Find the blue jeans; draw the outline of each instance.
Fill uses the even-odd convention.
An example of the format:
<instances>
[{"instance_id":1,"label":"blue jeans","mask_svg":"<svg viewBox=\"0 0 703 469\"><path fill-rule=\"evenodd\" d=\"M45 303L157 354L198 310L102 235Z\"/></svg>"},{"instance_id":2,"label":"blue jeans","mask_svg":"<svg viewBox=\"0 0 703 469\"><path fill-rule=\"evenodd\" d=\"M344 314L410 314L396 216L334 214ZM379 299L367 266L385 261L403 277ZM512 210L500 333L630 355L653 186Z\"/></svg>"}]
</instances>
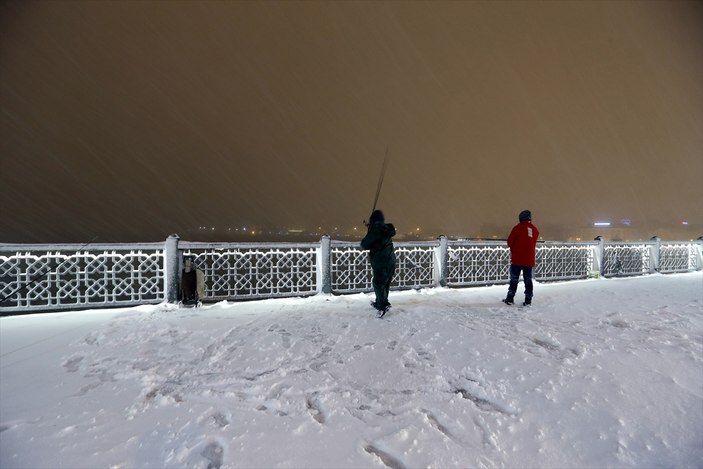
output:
<instances>
[{"instance_id":1,"label":"blue jeans","mask_svg":"<svg viewBox=\"0 0 703 469\"><path fill-rule=\"evenodd\" d=\"M517 290L520 274L522 273L525 286L525 302L530 303L533 296L533 288L532 275L533 267L512 265L510 267L510 280L507 298L508 300L513 301Z\"/></svg>"}]
</instances>

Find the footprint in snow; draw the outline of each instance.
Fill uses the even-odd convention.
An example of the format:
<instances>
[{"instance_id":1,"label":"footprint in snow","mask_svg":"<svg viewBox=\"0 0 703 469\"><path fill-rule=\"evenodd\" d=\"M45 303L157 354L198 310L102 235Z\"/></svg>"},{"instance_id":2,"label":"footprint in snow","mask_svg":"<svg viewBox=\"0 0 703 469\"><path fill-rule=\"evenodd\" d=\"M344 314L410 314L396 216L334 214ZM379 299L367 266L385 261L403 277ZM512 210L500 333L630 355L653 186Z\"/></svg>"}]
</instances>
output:
<instances>
[{"instance_id":1,"label":"footprint in snow","mask_svg":"<svg viewBox=\"0 0 703 469\"><path fill-rule=\"evenodd\" d=\"M203 449L200 454L207 462L207 469L220 469L223 463L224 459L224 451L223 447L219 443L215 441L211 441Z\"/></svg>"},{"instance_id":2,"label":"footprint in snow","mask_svg":"<svg viewBox=\"0 0 703 469\"><path fill-rule=\"evenodd\" d=\"M218 412L213 413L208 421L209 424L218 428L225 428L230 425L230 421L227 416L223 413L218 411Z\"/></svg>"},{"instance_id":3,"label":"footprint in snow","mask_svg":"<svg viewBox=\"0 0 703 469\"><path fill-rule=\"evenodd\" d=\"M80 366L79 366L82 361L83 361L84 357L82 356L75 356L63 363L63 365L67 372L72 373L78 371Z\"/></svg>"},{"instance_id":4,"label":"footprint in snow","mask_svg":"<svg viewBox=\"0 0 703 469\"><path fill-rule=\"evenodd\" d=\"M382 450L373 444L369 444L363 447L366 452L379 458L383 464L389 468L394 469L404 469L405 467L401 461L390 454Z\"/></svg>"},{"instance_id":5,"label":"footprint in snow","mask_svg":"<svg viewBox=\"0 0 703 469\"><path fill-rule=\"evenodd\" d=\"M320 424L325 424L326 419L324 414L319 406L319 404L313 395L308 395L310 396L306 396L306 407L314 419L316 421Z\"/></svg>"},{"instance_id":6,"label":"footprint in snow","mask_svg":"<svg viewBox=\"0 0 703 469\"><path fill-rule=\"evenodd\" d=\"M559 345L551 341L538 338L531 338L532 342L536 345L546 350L561 360L569 358L577 358L581 356L581 353L577 349L573 348L563 348Z\"/></svg>"},{"instance_id":7,"label":"footprint in snow","mask_svg":"<svg viewBox=\"0 0 703 469\"><path fill-rule=\"evenodd\" d=\"M291 347L291 340L290 338L292 334L286 330L285 329L281 329L278 331L281 337L281 340L283 347L287 349Z\"/></svg>"}]
</instances>

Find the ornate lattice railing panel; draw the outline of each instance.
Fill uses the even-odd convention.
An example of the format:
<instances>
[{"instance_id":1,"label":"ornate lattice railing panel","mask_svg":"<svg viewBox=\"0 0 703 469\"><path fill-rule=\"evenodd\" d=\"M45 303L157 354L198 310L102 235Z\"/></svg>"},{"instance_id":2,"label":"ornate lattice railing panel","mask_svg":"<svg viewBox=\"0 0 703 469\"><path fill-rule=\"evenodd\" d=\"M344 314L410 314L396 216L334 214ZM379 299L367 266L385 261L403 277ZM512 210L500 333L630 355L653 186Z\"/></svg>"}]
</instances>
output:
<instances>
[{"instance_id":1,"label":"ornate lattice railing panel","mask_svg":"<svg viewBox=\"0 0 703 469\"><path fill-rule=\"evenodd\" d=\"M510 252L505 243L477 243L450 242L448 247L447 272L447 284L451 286L459 286L482 285L498 283L506 283L509 279Z\"/></svg>"},{"instance_id":2,"label":"ornate lattice railing panel","mask_svg":"<svg viewBox=\"0 0 703 469\"><path fill-rule=\"evenodd\" d=\"M438 243L426 243L420 244L396 243L396 247L395 251L397 260L397 264L396 275L394 276L393 285L399 288L415 288L430 287L436 285L436 254Z\"/></svg>"},{"instance_id":3,"label":"ornate lattice railing panel","mask_svg":"<svg viewBox=\"0 0 703 469\"><path fill-rule=\"evenodd\" d=\"M0 297L10 296L2 305L3 311L47 311L99 306L131 305L161 302L164 296L164 256L161 246L148 245L138 246L111 245L93 246L87 250L69 252L80 246L64 245L51 247L27 245L13 251L11 246L5 245L0 253Z\"/></svg>"},{"instance_id":4,"label":"ornate lattice railing panel","mask_svg":"<svg viewBox=\"0 0 703 469\"><path fill-rule=\"evenodd\" d=\"M195 267L205 273L205 300L242 299L309 295L317 293L317 258L318 246L311 244L300 245L274 244L249 245L243 244L220 245L213 247L196 243L182 243L185 255L193 255Z\"/></svg>"},{"instance_id":5,"label":"ornate lattice railing panel","mask_svg":"<svg viewBox=\"0 0 703 469\"><path fill-rule=\"evenodd\" d=\"M606 277L613 276L625 276L642 275L650 272L650 246L645 244L635 243L621 243L619 244L609 244L604 247L602 274Z\"/></svg>"},{"instance_id":6,"label":"ornate lattice railing panel","mask_svg":"<svg viewBox=\"0 0 703 469\"><path fill-rule=\"evenodd\" d=\"M373 290L372 281L372 274L368 251L363 250L358 243L340 242L333 242L331 250L331 262L332 290L339 293L366 292ZM391 284L392 288L400 289L430 287L435 285L436 242L413 243L405 242L393 243L397 262L396 271Z\"/></svg>"},{"instance_id":7,"label":"ornate lattice railing panel","mask_svg":"<svg viewBox=\"0 0 703 469\"><path fill-rule=\"evenodd\" d=\"M364 292L372 290L372 272L367 251L361 249L358 244L346 243L333 243L331 249L331 277L332 291L341 293L360 292Z\"/></svg>"},{"instance_id":8,"label":"ornate lattice railing panel","mask_svg":"<svg viewBox=\"0 0 703 469\"><path fill-rule=\"evenodd\" d=\"M684 272L696 270L700 268L698 265L697 246L691 243L662 243L659 248L659 271L663 273Z\"/></svg>"},{"instance_id":9,"label":"ornate lattice railing panel","mask_svg":"<svg viewBox=\"0 0 703 469\"><path fill-rule=\"evenodd\" d=\"M556 280L577 279L586 278L593 269L594 261L594 250L597 243L580 244L550 243L537 246L536 257L536 264L534 274L535 279L540 280Z\"/></svg>"},{"instance_id":10,"label":"ornate lattice railing panel","mask_svg":"<svg viewBox=\"0 0 703 469\"><path fill-rule=\"evenodd\" d=\"M162 243L120 244L87 245L24 245L0 244L0 298L8 297L0 306L0 313L45 311L177 301L179 277L183 254L193 255L195 266L205 272L205 300L229 300L310 295L320 292L348 293L372 291L372 275L367 253L356 243L332 241L325 237L320 243L293 244L289 243L202 243L180 242L175 234ZM596 268L605 276L648 274L656 268L661 272L682 272L702 269L701 242L662 242L658 240L648 243L562 243L549 242L538 245L535 278L545 280L583 278ZM443 237L433 242L397 242L394 247L398 263L392 289L433 287L441 284L455 287L507 283L510 254L504 241L449 241Z\"/></svg>"}]
</instances>

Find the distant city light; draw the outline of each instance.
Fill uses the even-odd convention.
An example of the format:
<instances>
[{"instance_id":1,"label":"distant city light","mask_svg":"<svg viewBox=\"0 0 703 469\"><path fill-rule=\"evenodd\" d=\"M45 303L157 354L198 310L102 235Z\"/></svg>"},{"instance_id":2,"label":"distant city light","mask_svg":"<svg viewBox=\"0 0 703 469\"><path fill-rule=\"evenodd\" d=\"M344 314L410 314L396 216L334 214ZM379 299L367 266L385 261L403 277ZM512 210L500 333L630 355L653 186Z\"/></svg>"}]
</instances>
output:
<instances>
[{"instance_id":1,"label":"distant city light","mask_svg":"<svg viewBox=\"0 0 703 469\"><path fill-rule=\"evenodd\" d=\"M680 223L683 225L688 225L688 221L685 221L685 220Z\"/></svg>"},{"instance_id":2,"label":"distant city light","mask_svg":"<svg viewBox=\"0 0 703 469\"><path fill-rule=\"evenodd\" d=\"M594 222L594 226L599 227L608 227L612 224L609 222Z\"/></svg>"},{"instance_id":3,"label":"distant city light","mask_svg":"<svg viewBox=\"0 0 703 469\"><path fill-rule=\"evenodd\" d=\"M623 219L622 218L621 223L626 226L630 226L631 224L631 220L629 219Z\"/></svg>"}]
</instances>

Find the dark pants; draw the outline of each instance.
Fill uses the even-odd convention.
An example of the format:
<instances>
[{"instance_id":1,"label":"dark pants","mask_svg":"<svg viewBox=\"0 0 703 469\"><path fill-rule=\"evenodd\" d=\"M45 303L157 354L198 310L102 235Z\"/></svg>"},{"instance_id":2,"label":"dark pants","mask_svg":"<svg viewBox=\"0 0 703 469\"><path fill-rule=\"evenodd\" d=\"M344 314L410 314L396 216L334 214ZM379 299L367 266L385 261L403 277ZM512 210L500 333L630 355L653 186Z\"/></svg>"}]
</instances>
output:
<instances>
[{"instance_id":1,"label":"dark pants","mask_svg":"<svg viewBox=\"0 0 703 469\"><path fill-rule=\"evenodd\" d=\"M395 262L390 263L386 263L376 266L372 264L373 281L372 282L376 298L375 304L377 309L383 309L390 304L388 298L391 282L395 272Z\"/></svg>"},{"instance_id":2,"label":"dark pants","mask_svg":"<svg viewBox=\"0 0 703 469\"><path fill-rule=\"evenodd\" d=\"M184 303L189 302L193 302L198 300L197 283L197 275L195 269L192 269L188 272L182 270L181 287L181 299Z\"/></svg>"},{"instance_id":3,"label":"dark pants","mask_svg":"<svg viewBox=\"0 0 703 469\"><path fill-rule=\"evenodd\" d=\"M510 267L510 280L507 298L508 300L513 301L517 291L520 274L522 273L525 285L525 302L530 303L533 296L533 288L532 275L533 267L512 265Z\"/></svg>"}]
</instances>

